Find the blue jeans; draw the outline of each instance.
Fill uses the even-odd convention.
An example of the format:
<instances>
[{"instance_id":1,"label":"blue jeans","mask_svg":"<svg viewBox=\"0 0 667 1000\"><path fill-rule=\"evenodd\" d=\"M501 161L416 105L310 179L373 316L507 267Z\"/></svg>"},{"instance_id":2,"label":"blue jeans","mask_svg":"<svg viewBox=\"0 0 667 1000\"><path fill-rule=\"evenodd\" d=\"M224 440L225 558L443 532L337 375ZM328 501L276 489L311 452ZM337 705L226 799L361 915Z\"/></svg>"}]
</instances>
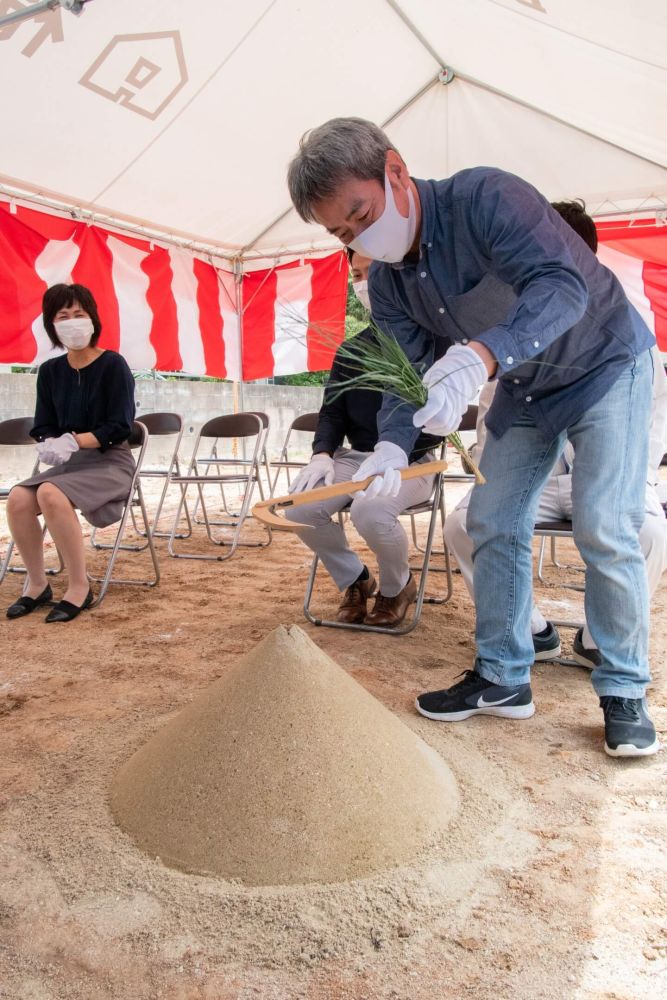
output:
<instances>
[{"instance_id":1,"label":"blue jeans","mask_svg":"<svg viewBox=\"0 0 667 1000\"><path fill-rule=\"evenodd\" d=\"M648 664L648 599L646 570L637 535L643 521L648 457L648 432L652 392L652 360L649 350L637 357L603 398L556 438L548 441L528 415L522 416L501 439L489 438L481 459L481 469L488 483L474 488L466 521L474 546L473 577L477 615L475 669L486 679L508 687L529 682L534 650L530 626L532 599L532 537L540 493L568 437L575 449L572 489L574 538L586 566L585 589L585 616L601 657L601 665L591 673L595 693L641 699L650 680Z\"/></svg>"}]
</instances>

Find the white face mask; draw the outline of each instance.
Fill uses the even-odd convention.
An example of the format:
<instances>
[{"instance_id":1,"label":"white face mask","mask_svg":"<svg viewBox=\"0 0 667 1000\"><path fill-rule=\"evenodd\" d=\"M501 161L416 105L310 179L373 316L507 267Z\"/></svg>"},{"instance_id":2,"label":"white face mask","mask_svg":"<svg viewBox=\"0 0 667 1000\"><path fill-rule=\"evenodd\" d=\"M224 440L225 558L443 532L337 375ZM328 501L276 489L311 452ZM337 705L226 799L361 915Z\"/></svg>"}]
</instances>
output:
<instances>
[{"instance_id":1,"label":"white face mask","mask_svg":"<svg viewBox=\"0 0 667 1000\"><path fill-rule=\"evenodd\" d=\"M362 280L364 281L353 282L352 286L354 293L363 306L370 312L371 310L367 280Z\"/></svg>"},{"instance_id":2,"label":"white face mask","mask_svg":"<svg viewBox=\"0 0 667 1000\"><path fill-rule=\"evenodd\" d=\"M402 261L412 245L416 232L416 210L412 190L408 188L409 213L406 219L398 211L391 186L387 174L385 174L385 206L382 215L354 240L348 244L350 248L364 256L380 261L395 263Z\"/></svg>"},{"instance_id":3,"label":"white face mask","mask_svg":"<svg viewBox=\"0 0 667 1000\"><path fill-rule=\"evenodd\" d=\"M89 344L94 332L93 322L88 318L74 318L53 323L54 327L57 336L63 346L69 349L80 349L85 348Z\"/></svg>"}]
</instances>

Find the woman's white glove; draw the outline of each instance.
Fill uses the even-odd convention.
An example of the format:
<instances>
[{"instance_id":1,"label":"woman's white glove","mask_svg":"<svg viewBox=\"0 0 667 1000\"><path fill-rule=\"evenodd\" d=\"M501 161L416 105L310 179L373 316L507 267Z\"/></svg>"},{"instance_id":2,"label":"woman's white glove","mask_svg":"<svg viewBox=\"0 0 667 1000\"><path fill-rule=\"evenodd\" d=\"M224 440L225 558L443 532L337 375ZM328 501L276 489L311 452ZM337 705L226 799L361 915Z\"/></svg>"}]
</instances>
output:
<instances>
[{"instance_id":1,"label":"woman's white glove","mask_svg":"<svg viewBox=\"0 0 667 1000\"><path fill-rule=\"evenodd\" d=\"M68 461L72 454L79 450L79 446L74 437L71 433L66 433L57 438L47 438L44 442L39 442L36 446L40 462L47 465L58 466Z\"/></svg>"},{"instance_id":2,"label":"woman's white glove","mask_svg":"<svg viewBox=\"0 0 667 1000\"><path fill-rule=\"evenodd\" d=\"M334 482L335 469L333 457L325 453L316 453L311 460L300 472L289 488L289 494L297 493L311 490L321 483L327 487Z\"/></svg>"},{"instance_id":3,"label":"woman's white glove","mask_svg":"<svg viewBox=\"0 0 667 1000\"><path fill-rule=\"evenodd\" d=\"M364 460L352 477L352 482L359 482L370 476L376 477L367 489L355 493L357 497L370 499L376 497L396 497L401 487L400 470L408 467L408 457L403 449L390 441L380 441L375 445L374 453Z\"/></svg>"},{"instance_id":4,"label":"woman's white glove","mask_svg":"<svg viewBox=\"0 0 667 1000\"><path fill-rule=\"evenodd\" d=\"M428 399L424 406L413 415L414 426L422 427L427 433L443 437L457 430L469 405L488 378L486 366L477 353L465 345L455 344L437 361L428 369L423 378L423 383L428 389Z\"/></svg>"}]
</instances>

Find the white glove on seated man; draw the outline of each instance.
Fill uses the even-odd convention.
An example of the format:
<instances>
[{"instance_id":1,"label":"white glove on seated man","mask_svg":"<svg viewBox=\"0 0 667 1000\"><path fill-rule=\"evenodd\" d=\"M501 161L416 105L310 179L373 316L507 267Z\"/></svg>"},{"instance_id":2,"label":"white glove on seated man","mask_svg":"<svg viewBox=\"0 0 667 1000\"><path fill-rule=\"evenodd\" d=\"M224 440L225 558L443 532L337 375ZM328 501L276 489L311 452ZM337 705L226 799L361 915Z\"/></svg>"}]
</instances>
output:
<instances>
[{"instance_id":1,"label":"white glove on seated man","mask_svg":"<svg viewBox=\"0 0 667 1000\"><path fill-rule=\"evenodd\" d=\"M79 450L79 446L74 437L71 433L66 433L57 438L47 438L44 442L39 442L36 446L40 462L47 465L56 466L63 464L68 461L72 454Z\"/></svg>"},{"instance_id":2,"label":"white glove on seated man","mask_svg":"<svg viewBox=\"0 0 667 1000\"><path fill-rule=\"evenodd\" d=\"M403 449L390 441L380 441L375 445L374 453L364 460L352 477L352 482L359 482L370 476L376 477L366 490L358 491L355 496L368 499L387 496L396 497L401 487L400 469L408 468L408 457Z\"/></svg>"},{"instance_id":3,"label":"white glove on seated man","mask_svg":"<svg viewBox=\"0 0 667 1000\"><path fill-rule=\"evenodd\" d=\"M428 398L426 404L413 415L414 426L422 427L427 433L443 437L457 430L469 405L488 378L486 366L477 353L469 347L457 343L448 349L445 354L428 369L423 378L423 383L428 389Z\"/></svg>"},{"instance_id":4,"label":"white glove on seated man","mask_svg":"<svg viewBox=\"0 0 667 1000\"><path fill-rule=\"evenodd\" d=\"M301 470L289 489L290 494L308 491L320 484L328 486L334 482L335 469L333 457L325 453L317 453L312 458L310 462Z\"/></svg>"}]
</instances>

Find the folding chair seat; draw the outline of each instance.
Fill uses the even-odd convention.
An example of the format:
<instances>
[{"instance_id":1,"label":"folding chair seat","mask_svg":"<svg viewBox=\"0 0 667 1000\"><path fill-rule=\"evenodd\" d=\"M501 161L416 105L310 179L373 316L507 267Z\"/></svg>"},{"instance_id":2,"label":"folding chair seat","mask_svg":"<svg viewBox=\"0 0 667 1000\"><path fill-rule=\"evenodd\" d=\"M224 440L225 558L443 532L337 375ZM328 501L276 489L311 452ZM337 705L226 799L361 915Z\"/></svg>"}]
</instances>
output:
<instances>
[{"instance_id":1,"label":"folding chair seat","mask_svg":"<svg viewBox=\"0 0 667 1000\"><path fill-rule=\"evenodd\" d=\"M290 456L290 440L293 434L301 432L312 436L316 433L319 419L319 412L312 412L297 416L291 423L287 431L283 445L278 460L270 462L270 467L276 470L275 477L271 485L270 496L277 496L277 485L281 471L286 471L287 490L291 484L290 470L301 469L307 465L308 461L296 460Z\"/></svg>"},{"instance_id":2,"label":"folding chair seat","mask_svg":"<svg viewBox=\"0 0 667 1000\"><path fill-rule=\"evenodd\" d=\"M204 424L197 436L186 475L172 476L171 482L179 486L181 494L168 543L169 555L178 558L223 561L231 557L239 546L252 547L266 547L271 542L271 531L266 527L267 540L262 542L241 541L241 531L248 515L255 486L264 499L259 466L268 428L268 417L251 411L215 417ZM196 486L198 497L197 505L201 512L208 539L213 544L230 548L224 555L205 555L175 550L174 543L177 537L177 529L190 486ZM225 508L232 521L215 521L209 517L203 488L212 485L220 488L224 499L224 487L234 485L243 488L243 498L239 512L230 512L225 502ZM223 446L237 438L254 440L251 458L227 457L218 454L218 442ZM232 537L214 536L212 529L215 525L233 529ZM202 456L199 451L206 444L208 453ZM212 465L219 471L210 472ZM266 427L261 417L266 417ZM221 471L231 468L236 471Z\"/></svg>"},{"instance_id":3,"label":"folding chair seat","mask_svg":"<svg viewBox=\"0 0 667 1000\"><path fill-rule=\"evenodd\" d=\"M453 586L449 554L444 542L445 507L443 486L445 477L443 472L434 477L433 491L429 500L406 509L400 516L410 516L413 527L416 516L426 513L430 515L426 542L424 548L419 550L424 555L420 566L410 566L413 573L420 573L420 578L414 612L402 625L396 628L346 623L321 618L313 614L310 609L319 561L319 557L315 553L311 566L304 601L303 611L306 619L314 625L395 635L404 635L412 631L419 622L424 604L445 604L451 598ZM444 597L425 597L425 590L429 571L433 571L431 564L431 557L438 554L443 556L444 564L440 571L446 573L447 583L447 591ZM437 551L433 549L433 541L438 518L443 532L443 550ZM440 458L444 457L445 445L441 449Z\"/></svg>"},{"instance_id":4,"label":"folding chair seat","mask_svg":"<svg viewBox=\"0 0 667 1000\"><path fill-rule=\"evenodd\" d=\"M11 418L0 422L0 446L15 447L31 446L34 451L35 441L29 434L34 424L34 416ZM10 566L10 562L14 549L14 540L10 537L8 541L6 552L0 563L0 584L8 572L25 574L25 568L21 566ZM0 488L0 501L7 502L12 486L16 484L7 485L3 484ZM64 568L58 552L59 564L57 568L50 568L45 571L50 575L56 575ZM28 478L38 473L39 469L39 458L36 458L29 473L24 478ZM47 534L45 524L42 533Z\"/></svg>"},{"instance_id":5,"label":"folding chair seat","mask_svg":"<svg viewBox=\"0 0 667 1000\"><path fill-rule=\"evenodd\" d=\"M135 457L136 466L113 543L109 545L96 544L95 548L110 548L110 554L104 575L100 577L89 575L90 580L101 584L100 589L91 607L99 606L104 598L110 585L132 585L154 587L159 583L160 571L158 559L153 540L149 517L146 509L141 482L141 473L149 438L148 430L142 422L134 421L131 435L128 441L130 448L137 453ZM149 579L137 579L113 578L113 572L118 554L121 550L125 552L140 552L149 549L153 568L153 577ZM143 524L142 536L146 538L146 542L139 545L124 544L124 537L128 521L131 514L133 522L137 509L140 513Z\"/></svg>"}]
</instances>

